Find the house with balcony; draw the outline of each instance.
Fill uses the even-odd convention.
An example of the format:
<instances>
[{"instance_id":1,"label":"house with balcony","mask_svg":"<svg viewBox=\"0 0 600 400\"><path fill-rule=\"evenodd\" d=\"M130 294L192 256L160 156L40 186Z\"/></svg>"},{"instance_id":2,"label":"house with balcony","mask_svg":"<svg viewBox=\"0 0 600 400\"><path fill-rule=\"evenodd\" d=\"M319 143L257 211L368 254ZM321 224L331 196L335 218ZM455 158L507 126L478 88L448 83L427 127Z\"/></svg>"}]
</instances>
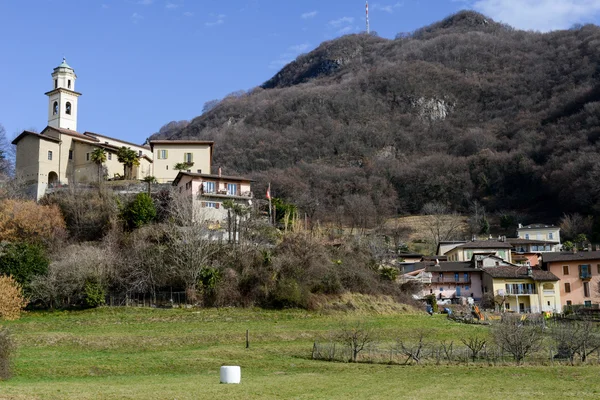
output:
<instances>
[{"instance_id":1,"label":"house with balcony","mask_svg":"<svg viewBox=\"0 0 600 400\"><path fill-rule=\"evenodd\" d=\"M550 224L545 224L537 223L524 226L520 224L518 226L517 233L518 239L533 240L539 241L543 243L531 244L537 248L535 251L542 252L556 252L561 250L560 228Z\"/></svg>"},{"instance_id":2,"label":"house with balcony","mask_svg":"<svg viewBox=\"0 0 600 400\"><path fill-rule=\"evenodd\" d=\"M558 277L550 272L537 267L515 265L499 258L492 258L483 262L483 288L484 294L493 296L498 309L502 311L521 313L561 312L561 304Z\"/></svg>"},{"instance_id":3,"label":"house with balcony","mask_svg":"<svg viewBox=\"0 0 600 400\"><path fill-rule=\"evenodd\" d=\"M228 200L230 204L237 205L244 207L250 207L252 204L253 195L251 191L251 184L252 180L243 177L222 175L220 168L218 174L206 174L180 171L175 178L172 184L178 192L185 196L189 196L192 201L195 220L210 221L218 223L226 220L228 216L228 210L224 203Z\"/></svg>"},{"instance_id":4,"label":"house with balcony","mask_svg":"<svg viewBox=\"0 0 600 400\"><path fill-rule=\"evenodd\" d=\"M506 238L506 242L512 245L511 254L512 262L519 265L523 265L538 266L540 263L541 255L546 252L550 252L558 246L561 243L553 241L532 239L516 238Z\"/></svg>"},{"instance_id":5,"label":"house with balcony","mask_svg":"<svg viewBox=\"0 0 600 400\"><path fill-rule=\"evenodd\" d=\"M598 308L600 303L600 293L598 293L600 281L600 251L576 251L572 252L544 253L542 256L542 267L544 270L552 273L560 278L560 292L563 308L569 308L585 307L592 308Z\"/></svg>"},{"instance_id":6,"label":"house with balcony","mask_svg":"<svg viewBox=\"0 0 600 400\"><path fill-rule=\"evenodd\" d=\"M456 262L449 261L445 262L424 262L425 266L424 271L431 274L431 282L422 294L434 294L439 299L450 299L453 303L466 304L469 297L476 301L480 300L482 296L482 271L474 267L474 263L470 261L462 262Z\"/></svg>"}]
</instances>

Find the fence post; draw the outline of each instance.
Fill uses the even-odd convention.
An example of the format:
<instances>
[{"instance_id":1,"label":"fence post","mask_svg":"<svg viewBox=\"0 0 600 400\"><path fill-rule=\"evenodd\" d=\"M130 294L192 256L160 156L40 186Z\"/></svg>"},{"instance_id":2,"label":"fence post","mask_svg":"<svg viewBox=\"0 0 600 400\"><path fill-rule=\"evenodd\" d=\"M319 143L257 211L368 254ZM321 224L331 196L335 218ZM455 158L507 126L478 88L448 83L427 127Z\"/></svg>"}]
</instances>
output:
<instances>
[{"instance_id":1,"label":"fence post","mask_svg":"<svg viewBox=\"0 0 600 400\"><path fill-rule=\"evenodd\" d=\"M246 333L246 348L249 348L249 331L247 328Z\"/></svg>"}]
</instances>

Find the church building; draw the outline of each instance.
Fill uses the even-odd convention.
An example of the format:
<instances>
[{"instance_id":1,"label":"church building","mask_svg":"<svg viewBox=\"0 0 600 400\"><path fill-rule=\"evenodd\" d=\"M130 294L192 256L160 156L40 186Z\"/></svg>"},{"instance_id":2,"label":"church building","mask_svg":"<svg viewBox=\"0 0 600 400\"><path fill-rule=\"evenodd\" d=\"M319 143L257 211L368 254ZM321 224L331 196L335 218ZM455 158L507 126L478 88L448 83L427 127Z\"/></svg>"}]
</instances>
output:
<instances>
[{"instance_id":1,"label":"church building","mask_svg":"<svg viewBox=\"0 0 600 400\"><path fill-rule=\"evenodd\" d=\"M151 141L149 145L139 145L105 135L87 131L79 132L77 124L79 92L75 88L77 77L73 68L63 59L62 63L53 69L51 90L45 93L48 97L48 125L39 133L24 130L12 143L17 146L16 157L16 176L25 183L31 196L37 199L43 197L48 188L67 185L85 184L107 179L118 179L126 173L129 179L142 179L148 176L153 176L161 183L173 183L183 164L187 172L210 174L213 150L213 141L197 141L163 140ZM117 152L122 146L136 152L138 162L126 171L123 164L118 161ZM104 162L97 164L97 149L103 149L106 157Z\"/></svg>"}]
</instances>

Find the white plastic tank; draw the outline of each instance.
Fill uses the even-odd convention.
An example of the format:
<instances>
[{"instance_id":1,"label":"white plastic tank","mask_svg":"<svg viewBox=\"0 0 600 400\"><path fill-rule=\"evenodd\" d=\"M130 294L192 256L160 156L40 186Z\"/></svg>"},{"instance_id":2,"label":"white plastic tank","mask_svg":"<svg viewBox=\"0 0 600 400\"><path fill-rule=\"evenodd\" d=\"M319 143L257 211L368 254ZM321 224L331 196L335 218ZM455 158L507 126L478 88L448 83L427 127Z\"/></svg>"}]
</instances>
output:
<instances>
[{"instance_id":1,"label":"white plastic tank","mask_svg":"<svg viewBox=\"0 0 600 400\"><path fill-rule=\"evenodd\" d=\"M239 384L241 380L241 366L222 366L220 369L220 382L228 384Z\"/></svg>"}]
</instances>

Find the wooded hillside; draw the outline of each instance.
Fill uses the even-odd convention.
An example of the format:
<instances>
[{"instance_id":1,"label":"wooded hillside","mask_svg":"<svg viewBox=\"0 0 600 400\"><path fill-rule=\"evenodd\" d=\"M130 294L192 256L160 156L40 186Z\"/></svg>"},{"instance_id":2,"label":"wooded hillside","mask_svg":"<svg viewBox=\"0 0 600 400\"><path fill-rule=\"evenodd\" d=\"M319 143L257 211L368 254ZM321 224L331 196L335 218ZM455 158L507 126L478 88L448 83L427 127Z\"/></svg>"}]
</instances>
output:
<instances>
[{"instance_id":1,"label":"wooded hillside","mask_svg":"<svg viewBox=\"0 0 600 400\"><path fill-rule=\"evenodd\" d=\"M390 40L367 34L350 35L322 43L316 50L298 57L261 86L243 95L230 96L189 123L172 124L154 137L193 138L216 141L214 164L231 173L247 174L256 179L255 191L259 197L270 180L275 195L293 201L311 216L325 219L359 212L366 218L395 213L416 213L430 200L444 203L462 212L476 199L490 211L511 209L552 218L566 212L598 213L600 169L600 87L599 83L600 27L589 25L544 34L515 30L474 12L461 12L432 25Z\"/></svg>"}]
</instances>

